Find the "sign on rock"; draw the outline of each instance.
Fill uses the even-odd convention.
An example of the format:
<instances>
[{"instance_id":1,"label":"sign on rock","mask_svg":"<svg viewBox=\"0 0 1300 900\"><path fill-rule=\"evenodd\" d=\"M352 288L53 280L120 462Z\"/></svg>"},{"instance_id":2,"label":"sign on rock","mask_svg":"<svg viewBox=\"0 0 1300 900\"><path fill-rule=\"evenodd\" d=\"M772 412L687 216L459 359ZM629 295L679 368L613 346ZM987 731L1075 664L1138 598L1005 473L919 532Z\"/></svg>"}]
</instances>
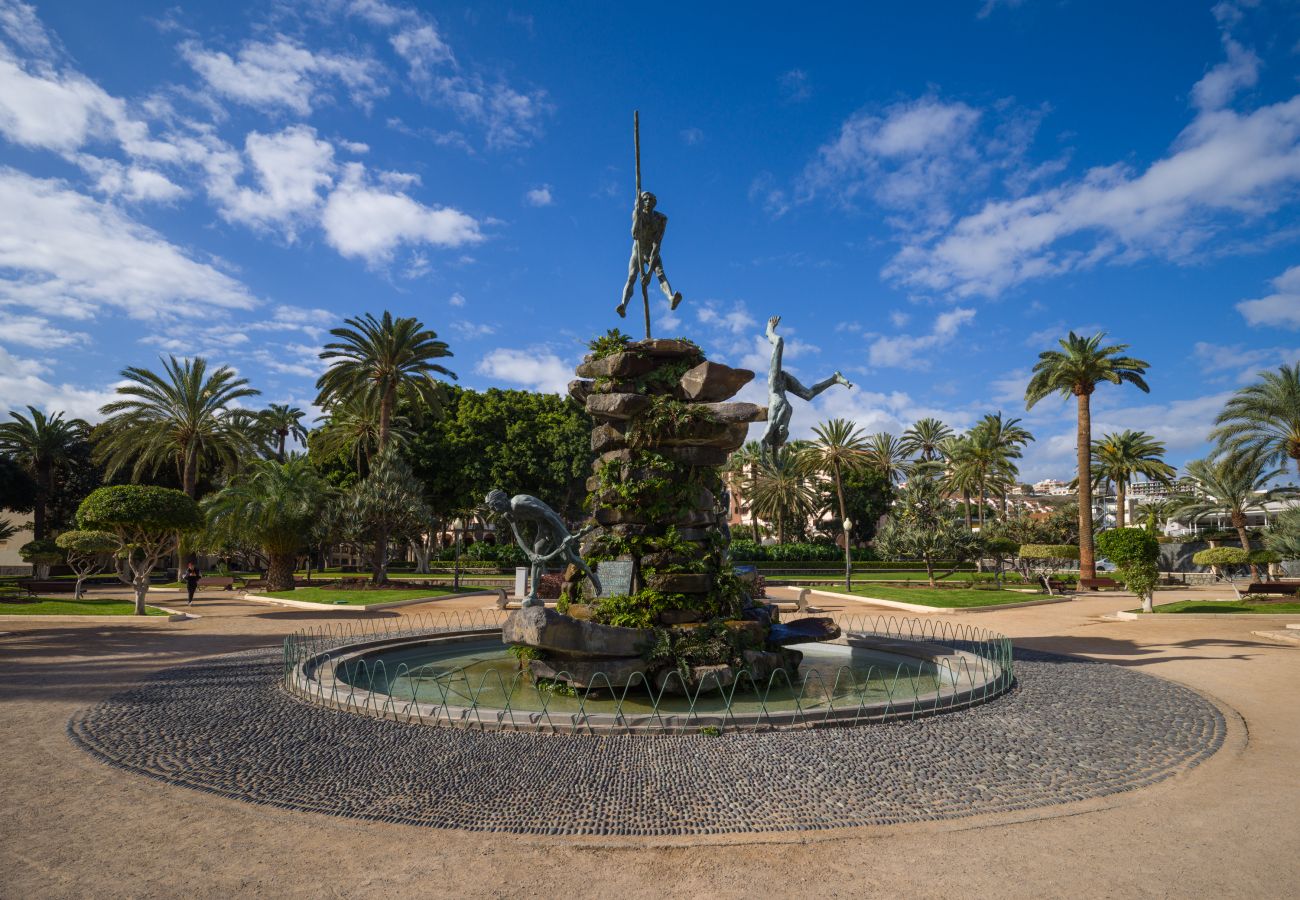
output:
<instances>
[{"instance_id":1,"label":"sign on rock","mask_svg":"<svg viewBox=\"0 0 1300 900\"><path fill-rule=\"evenodd\" d=\"M633 564L631 560L610 560L597 563L596 574L603 588L603 592L598 596L605 597L630 594L632 590Z\"/></svg>"}]
</instances>

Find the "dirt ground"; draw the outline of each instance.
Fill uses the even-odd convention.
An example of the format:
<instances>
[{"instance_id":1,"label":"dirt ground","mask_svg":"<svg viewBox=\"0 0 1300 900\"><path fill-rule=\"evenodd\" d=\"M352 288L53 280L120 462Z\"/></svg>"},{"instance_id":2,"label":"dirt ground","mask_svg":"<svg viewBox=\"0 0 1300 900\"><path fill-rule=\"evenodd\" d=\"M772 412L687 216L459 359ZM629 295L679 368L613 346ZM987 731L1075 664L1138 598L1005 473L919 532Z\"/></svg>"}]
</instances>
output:
<instances>
[{"instance_id":1,"label":"dirt ground","mask_svg":"<svg viewBox=\"0 0 1300 900\"><path fill-rule=\"evenodd\" d=\"M1189 685L1218 702L1230 722L1227 743L1208 763L1153 787L1127 794L1008 816L834 832L802 840L787 837L681 845L637 841L595 845L569 840L441 831L275 810L173 787L102 765L69 743L64 726L70 714L160 668L209 655L277 644L284 634L309 625L488 606L483 598L437 602L385 613L290 610L208 593L194 607L202 618L181 623L123 618L78 621L0 620L0 897L615 896L946 897L982 894L1018 897L1294 897L1300 893L1300 645L1252 634L1284 626L1243 615L1210 622L1171 616L1143 622L1106 622L1101 615L1137 605L1128 595L1103 594L1043 607L944 617L1007 632L1022 646L1095 658ZM1207 595L1187 590L1160 594L1160 601ZM774 790L780 787L780 760L771 761Z\"/></svg>"}]
</instances>

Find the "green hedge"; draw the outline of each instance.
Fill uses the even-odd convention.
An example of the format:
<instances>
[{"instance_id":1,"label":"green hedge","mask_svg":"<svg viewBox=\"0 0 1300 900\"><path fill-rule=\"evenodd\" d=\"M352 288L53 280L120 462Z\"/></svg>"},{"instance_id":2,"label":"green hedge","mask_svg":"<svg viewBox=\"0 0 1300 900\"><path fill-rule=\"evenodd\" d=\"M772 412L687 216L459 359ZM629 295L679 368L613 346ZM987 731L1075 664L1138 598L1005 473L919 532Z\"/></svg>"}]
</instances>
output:
<instances>
[{"instance_id":1,"label":"green hedge","mask_svg":"<svg viewBox=\"0 0 1300 900\"><path fill-rule=\"evenodd\" d=\"M1019 556L1023 559L1054 559L1079 560L1080 552L1078 547L1074 545L1025 544L1020 547Z\"/></svg>"},{"instance_id":2,"label":"green hedge","mask_svg":"<svg viewBox=\"0 0 1300 900\"><path fill-rule=\"evenodd\" d=\"M1199 551L1193 554L1193 562L1198 565L1205 566L1224 566L1243 565L1249 562L1249 552L1239 547L1217 547Z\"/></svg>"}]
</instances>

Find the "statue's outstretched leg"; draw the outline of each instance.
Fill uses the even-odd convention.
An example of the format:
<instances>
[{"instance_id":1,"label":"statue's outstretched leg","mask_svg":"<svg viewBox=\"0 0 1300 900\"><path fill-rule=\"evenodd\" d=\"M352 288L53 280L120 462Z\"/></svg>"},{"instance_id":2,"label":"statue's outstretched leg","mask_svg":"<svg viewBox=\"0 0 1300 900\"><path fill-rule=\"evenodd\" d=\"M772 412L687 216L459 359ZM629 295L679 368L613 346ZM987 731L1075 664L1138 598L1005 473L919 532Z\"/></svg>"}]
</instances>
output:
<instances>
[{"instance_id":1,"label":"statue's outstretched leg","mask_svg":"<svg viewBox=\"0 0 1300 900\"><path fill-rule=\"evenodd\" d=\"M809 401L835 384L841 384L849 388L854 386L837 371L830 377L815 384L811 389L805 386L794 377L787 372L785 376L787 390L804 400Z\"/></svg>"}]
</instances>

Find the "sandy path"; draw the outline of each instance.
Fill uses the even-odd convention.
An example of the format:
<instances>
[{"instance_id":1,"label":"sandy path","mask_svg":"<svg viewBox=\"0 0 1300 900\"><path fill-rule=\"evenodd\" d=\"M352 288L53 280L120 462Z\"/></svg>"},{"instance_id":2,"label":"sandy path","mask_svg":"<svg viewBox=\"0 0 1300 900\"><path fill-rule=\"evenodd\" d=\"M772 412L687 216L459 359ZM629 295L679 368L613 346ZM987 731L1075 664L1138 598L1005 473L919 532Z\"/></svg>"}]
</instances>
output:
<instances>
[{"instance_id":1,"label":"sandy path","mask_svg":"<svg viewBox=\"0 0 1300 900\"><path fill-rule=\"evenodd\" d=\"M1016 817L854 830L801 842L655 846L633 843L593 848L568 841L438 831L273 810L175 788L103 766L69 744L63 729L69 714L163 666L212 654L278 643L283 634L309 624L375 619L377 613L289 611L207 594L194 621L0 622L0 768L5 814L0 817L0 897L422 896L951 896L984 893L1017 896L1295 896L1300 868L1300 701L1300 647L1252 635L1263 626L1246 616L1223 621L1105 622L1099 615L1133 605L1132 598L1104 595L1059 605L949 618L1007 632L1025 646L1098 658L1187 684L1218 700L1230 715L1228 746L1205 765L1150 789ZM471 599L404 609L397 616L442 609L481 609L487 603ZM779 788L780 760L771 761L772 780Z\"/></svg>"}]
</instances>

